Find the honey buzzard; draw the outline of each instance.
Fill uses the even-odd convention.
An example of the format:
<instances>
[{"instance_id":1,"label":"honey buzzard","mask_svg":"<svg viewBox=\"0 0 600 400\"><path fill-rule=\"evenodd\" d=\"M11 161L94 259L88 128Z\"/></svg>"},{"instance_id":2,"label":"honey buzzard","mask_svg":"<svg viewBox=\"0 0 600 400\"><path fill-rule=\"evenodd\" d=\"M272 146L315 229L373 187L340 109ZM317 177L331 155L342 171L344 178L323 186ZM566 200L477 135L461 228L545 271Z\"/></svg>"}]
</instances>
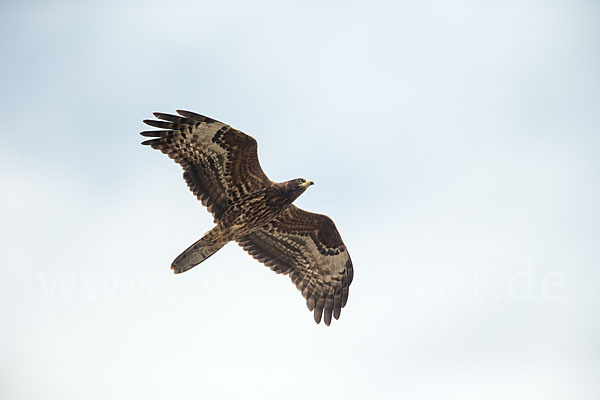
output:
<instances>
[{"instance_id":1,"label":"honey buzzard","mask_svg":"<svg viewBox=\"0 0 600 400\"><path fill-rule=\"evenodd\" d=\"M158 120L144 120L146 124L163 130L141 132L142 136L153 138L142 143L166 154L184 169L183 177L190 189L214 217L216 226L174 260L171 267L175 273L185 272L205 260L230 241L236 241L245 251L277 273L287 274L306 299L309 310L314 311L314 320L319 324L323 316L325 324L330 325L332 316L337 319L346 303L353 276L353 266L347 250L333 222L329 217L300 209L291 203L314 182L298 179L277 183L272 181L265 175L258 161L257 142L254 138L221 122L192 112L177 110L179 116L161 113L153 113Z\"/></svg>"}]
</instances>

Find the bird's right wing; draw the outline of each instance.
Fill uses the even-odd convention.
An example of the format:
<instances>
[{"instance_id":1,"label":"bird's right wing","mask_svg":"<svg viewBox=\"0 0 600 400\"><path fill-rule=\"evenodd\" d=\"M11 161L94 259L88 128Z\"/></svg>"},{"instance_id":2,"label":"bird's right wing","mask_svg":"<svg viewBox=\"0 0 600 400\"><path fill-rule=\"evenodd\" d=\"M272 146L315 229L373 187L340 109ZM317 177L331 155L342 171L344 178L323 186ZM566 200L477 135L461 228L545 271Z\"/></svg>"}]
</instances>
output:
<instances>
[{"instance_id":1,"label":"bird's right wing","mask_svg":"<svg viewBox=\"0 0 600 400\"><path fill-rule=\"evenodd\" d=\"M348 299L349 287L353 279L353 265L347 250L332 220L324 215L312 213L291 205L281 215L271 222L238 240L239 245L257 260L263 263L277 273L289 274L292 281L306 299L309 310L314 312L314 319L318 324L323 316L326 325L330 325L332 316L337 320Z\"/></svg>"},{"instance_id":2,"label":"bird's right wing","mask_svg":"<svg viewBox=\"0 0 600 400\"><path fill-rule=\"evenodd\" d=\"M177 110L179 116L161 113L153 113L160 120L145 120L144 123L162 130L140 132L142 136L153 138L142 143L166 154L184 168L184 178L191 190L214 217L217 221L230 204L236 201L247 192L253 191L268 185L270 181L263 171L258 160L256 139L223 123L192 112Z\"/></svg>"}]
</instances>

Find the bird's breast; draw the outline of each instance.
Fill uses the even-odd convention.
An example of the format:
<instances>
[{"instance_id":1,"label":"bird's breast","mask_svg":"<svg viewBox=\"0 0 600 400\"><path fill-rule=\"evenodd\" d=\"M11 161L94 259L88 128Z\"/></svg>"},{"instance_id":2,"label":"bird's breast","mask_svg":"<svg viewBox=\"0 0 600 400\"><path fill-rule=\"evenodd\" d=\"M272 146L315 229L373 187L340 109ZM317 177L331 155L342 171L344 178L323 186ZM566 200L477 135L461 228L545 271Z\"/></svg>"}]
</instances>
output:
<instances>
[{"instance_id":1,"label":"bird's breast","mask_svg":"<svg viewBox=\"0 0 600 400\"><path fill-rule=\"evenodd\" d=\"M279 198L275 196L270 196L266 190L250 193L228 207L218 222L223 228L233 230L235 237L243 236L257 228L265 225L279 215L289 204L284 198Z\"/></svg>"}]
</instances>

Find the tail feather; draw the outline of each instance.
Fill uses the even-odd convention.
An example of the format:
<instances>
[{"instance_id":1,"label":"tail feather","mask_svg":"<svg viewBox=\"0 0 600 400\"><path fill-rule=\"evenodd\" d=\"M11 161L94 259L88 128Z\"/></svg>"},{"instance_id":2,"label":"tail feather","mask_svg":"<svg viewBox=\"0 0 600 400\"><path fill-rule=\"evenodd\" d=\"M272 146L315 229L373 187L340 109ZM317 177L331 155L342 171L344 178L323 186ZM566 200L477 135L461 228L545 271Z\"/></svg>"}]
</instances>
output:
<instances>
[{"instance_id":1,"label":"tail feather","mask_svg":"<svg viewBox=\"0 0 600 400\"><path fill-rule=\"evenodd\" d=\"M210 231L187 249L174 260L170 268L177 274L184 272L190 269L204 261L225 245L228 241L218 240L212 235L212 231Z\"/></svg>"}]
</instances>

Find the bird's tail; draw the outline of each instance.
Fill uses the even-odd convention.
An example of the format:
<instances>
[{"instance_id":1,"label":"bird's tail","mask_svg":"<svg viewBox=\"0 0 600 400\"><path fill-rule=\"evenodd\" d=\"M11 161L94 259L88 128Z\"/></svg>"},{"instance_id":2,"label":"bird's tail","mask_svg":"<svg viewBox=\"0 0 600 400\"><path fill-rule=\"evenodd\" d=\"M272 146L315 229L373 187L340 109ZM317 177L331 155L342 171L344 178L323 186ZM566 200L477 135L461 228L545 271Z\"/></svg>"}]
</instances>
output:
<instances>
[{"instance_id":1,"label":"bird's tail","mask_svg":"<svg viewBox=\"0 0 600 400\"><path fill-rule=\"evenodd\" d=\"M215 227L187 249L174 260L171 266L171 268L176 274L184 272L190 269L204 261L229 242L229 239L227 238Z\"/></svg>"}]
</instances>

